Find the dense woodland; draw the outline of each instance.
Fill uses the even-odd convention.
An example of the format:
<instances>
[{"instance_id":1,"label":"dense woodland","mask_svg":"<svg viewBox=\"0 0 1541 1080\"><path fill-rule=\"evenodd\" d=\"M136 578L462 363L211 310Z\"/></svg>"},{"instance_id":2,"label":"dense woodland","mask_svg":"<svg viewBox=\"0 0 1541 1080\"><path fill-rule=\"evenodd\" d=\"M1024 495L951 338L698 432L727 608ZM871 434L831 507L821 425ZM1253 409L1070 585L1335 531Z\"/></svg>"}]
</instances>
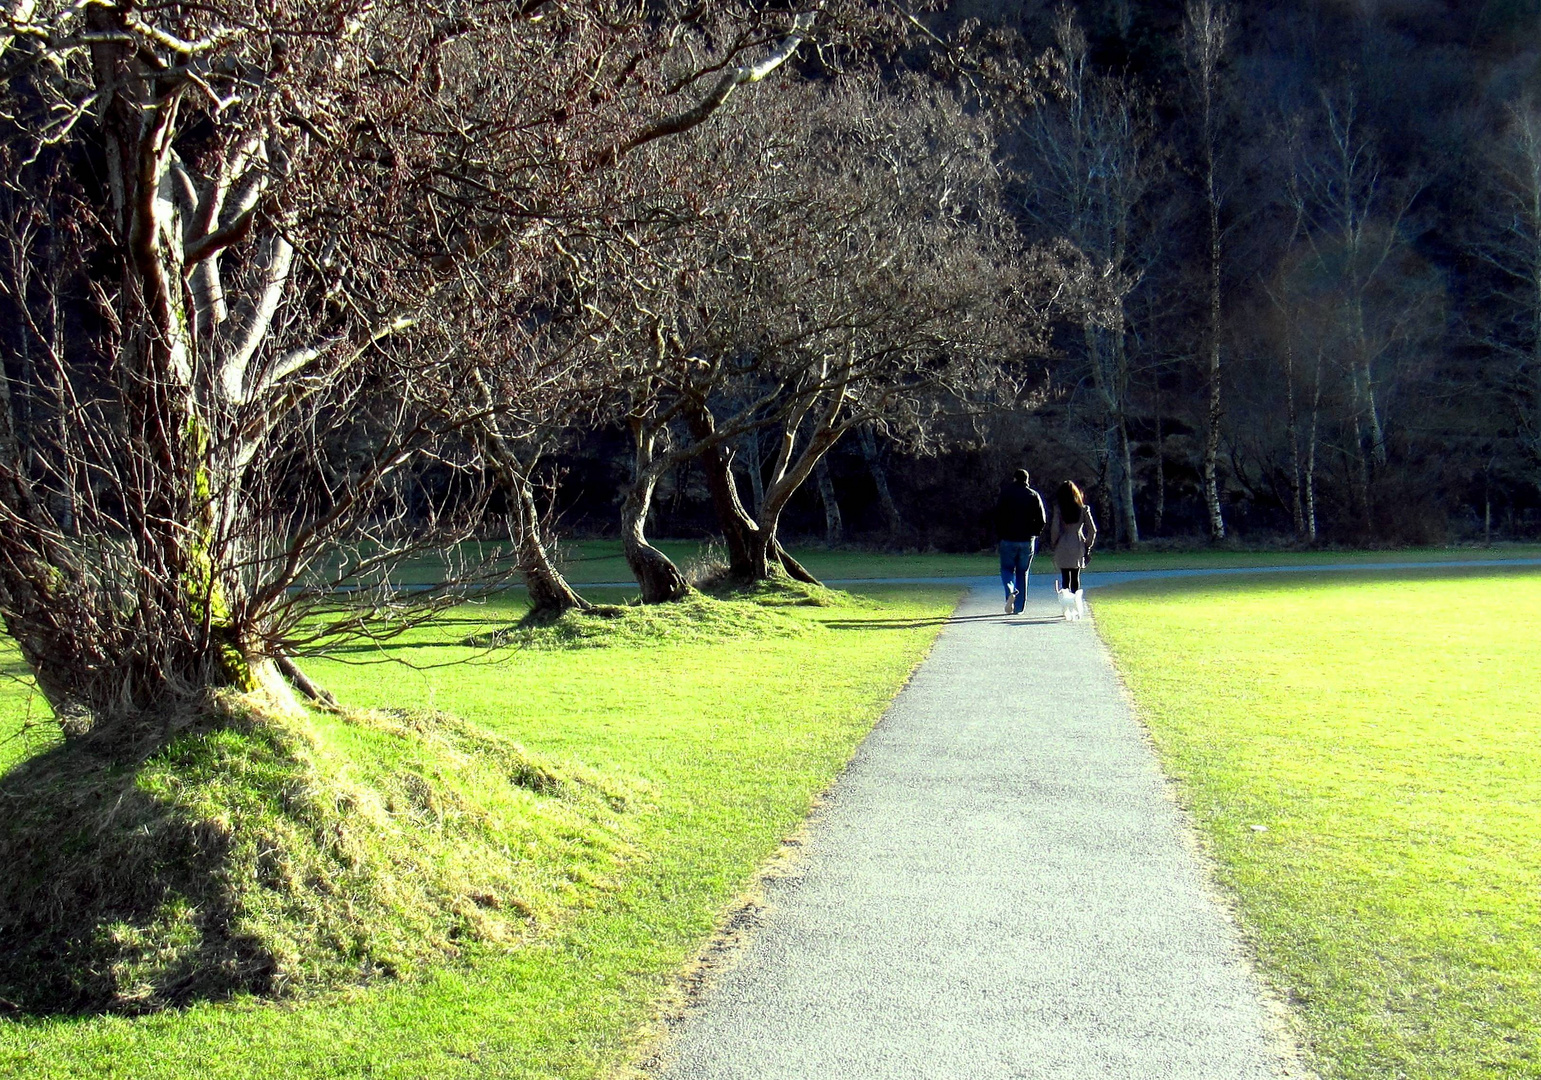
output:
<instances>
[{"instance_id":1,"label":"dense woodland","mask_svg":"<svg viewBox=\"0 0 1541 1080\"><path fill-rule=\"evenodd\" d=\"M1534 3L1367 3L1233 4L1226 42L1212 75L1198 60L1180 5L1111 3L1084 8L1094 79L1117 80L1144 167L1126 218L1128 393L1119 409L1097 409L1084 391L1086 354L1067 344L1053 371L1064 396L1025 433L1061 469L1115 489L1122 483L1116 445L1099 454L1103 416L1127 415L1135 498L1118 516L1123 538L1207 533L1380 543L1533 535L1538 525L1541 287L1541 117L1534 98L1541 19ZM1039 140L1023 145L1024 203L1031 210L1052 171ZM1025 8L1008 14L1037 42L1053 40L1054 14ZM1205 499L1211 470L1217 499Z\"/></svg>"},{"instance_id":2,"label":"dense woodland","mask_svg":"<svg viewBox=\"0 0 1541 1080\"><path fill-rule=\"evenodd\" d=\"M1068 238L1107 282L1111 311L1087 320L1066 306L1055 311L1042 401L986 419L939 456L917 457L865 431L830 454L826 473L795 502L788 526L807 537L973 550L989 540L986 512L1002 475L1023 464L1045 485L1070 476L1089 488L1122 542L1170 538L1383 545L1534 537L1541 528L1541 279L1541 5L1528 2L1239 2L1220 7L1206 58L1182 2L1091 2L1072 6L1082 43L1057 3L969 3L955 4L936 25L984 43L1002 26L1021 35L1026 52L1063 58L1041 100L1029 107L988 93L969 104L996 120L1007 205L1030 245ZM602 436L564 462L572 482L559 502L574 528L605 531L611 494L626 470ZM700 475L685 469L661 490L661 530L703 536L713 531ZM738 453L751 485L758 448L751 439Z\"/></svg>"},{"instance_id":3,"label":"dense woodland","mask_svg":"<svg viewBox=\"0 0 1541 1080\"><path fill-rule=\"evenodd\" d=\"M84 728L204 686L307 681L295 658L348 635L392 633L501 581L508 564L474 565L462 540L503 537L542 617L591 607L561 576L560 542L576 535L620 535L645 603L681 598L690 585L649 536L716 539L732 580L808 575L782 546L786 536L972 550L990 541L986 516L1001 478L1023 464L1046 486L1070 477L1090 491L1112 543L1187 540L1378 544L1533 536L1541 522L1541 106L1535 101L1541 14L1527 3L963 3L925 13L851 0L800 7L537 0L516 4L224 0L196 5L27 1L4 16L0 268L0 611L57 715ZM398 565L442 558L439 589L398 589Z\"/></svg>"}]
</instances>

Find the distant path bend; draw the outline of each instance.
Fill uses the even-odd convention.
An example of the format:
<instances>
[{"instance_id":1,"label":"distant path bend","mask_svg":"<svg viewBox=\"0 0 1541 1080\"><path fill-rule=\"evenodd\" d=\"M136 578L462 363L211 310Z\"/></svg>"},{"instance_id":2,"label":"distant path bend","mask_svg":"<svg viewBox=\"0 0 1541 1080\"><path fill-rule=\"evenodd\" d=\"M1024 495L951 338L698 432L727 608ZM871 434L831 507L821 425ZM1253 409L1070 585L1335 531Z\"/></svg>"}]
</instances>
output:
<instances>
[{"instance_id":1,"label":"distant path bend","mask_svg":"<svg viewBox=\"0 0 1541 1080\"><path fill-rule=\"evenodd\" d=\"M1209 892L1176 807L1090 622L1064 623L1042 577L1023 616L1000 615L997 586L973 588L921 667L861 748L814 822L792 874L769 881L762 920L686 1018L662 1057L668 1080L831 1080L1052 1078L1255 1080L1292 1074L1268 1033L1271 1021L1230 924Z\"/></svg>"}]
</instances>

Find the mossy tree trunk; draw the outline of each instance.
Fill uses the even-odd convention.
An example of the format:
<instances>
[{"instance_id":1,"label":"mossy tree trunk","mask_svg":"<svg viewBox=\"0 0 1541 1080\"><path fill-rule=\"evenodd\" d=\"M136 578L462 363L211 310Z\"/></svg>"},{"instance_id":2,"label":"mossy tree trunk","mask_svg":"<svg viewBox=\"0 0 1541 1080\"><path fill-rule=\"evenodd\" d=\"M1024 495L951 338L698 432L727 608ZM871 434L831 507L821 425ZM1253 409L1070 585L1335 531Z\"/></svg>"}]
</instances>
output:
<instances>
[{"instance_id":1,"label":"mossy tree trunk","mask_svg":"<svg viewBox=\"0 0 1541 1080\"><path fill-rule=\"evenodd\" d=\"M241 35L216 34L199 46L178 39L182 16L129 3L98 3L60 19L19 73L33 116L70 115L66 128L13 129L18 160L34 150L11 194L0 199L5 369L0 414L0 611L43 693L70 731L103 726L201 699L212 688L263 688L288 629L297 625L297 581L326 562L325 549L354 523L380 514L365 486L390 476L406 459L406 444L385 448L344 486L314 498L296 479L326 452L329 420L357 402L357 386L334 396L342 371L411 321L393 318L371 327L330 315L322 328L296 295L302 237L285 190L314 162L312 135L268 119L296 105L230 43ZM29 18L55 19L36 5L25 5ZM11 401L10 386L25 387L26 403ZM273 36L275 58L287 42Z\"/></svg>"},{"instance_id":2,"label":"mossy tree trunk","mask_svg":"<svg viewBox=\"0 0 1541 1080\"><path fill-rule=\"evenodd\" d=\"M255 688L254 653L243 579L227 569L241 560L230 515L240 509L230 496L254 451L239 432L212 433L224 400L201 390L195 375L198 346L186 279L184 235L160 187L171 170L179 100L169 93L149 117L125 87L103 97L105 169L113 179L111 212L121 240L112 381L100 390L110 406L76 406L76 420L90 423L93 430L73 433L62 476L72 498L93 502L93 519L102 518L101 499L113 499L122 541L109 540L96 530L73 552L63 538L79 526L54 521L48 506L10 479L3 500L12 514L0 587L6 624L57 716L89 716L100 725L205 687ZM22 461L7 399L0 445L9 461ZM287 258L286 247L264 251L267 266ZM102 15L106 33L117 16ZM84 479L94 458L97 474ZM227 369L239 361L225 355Z\"/></svg>"}]
</instances>

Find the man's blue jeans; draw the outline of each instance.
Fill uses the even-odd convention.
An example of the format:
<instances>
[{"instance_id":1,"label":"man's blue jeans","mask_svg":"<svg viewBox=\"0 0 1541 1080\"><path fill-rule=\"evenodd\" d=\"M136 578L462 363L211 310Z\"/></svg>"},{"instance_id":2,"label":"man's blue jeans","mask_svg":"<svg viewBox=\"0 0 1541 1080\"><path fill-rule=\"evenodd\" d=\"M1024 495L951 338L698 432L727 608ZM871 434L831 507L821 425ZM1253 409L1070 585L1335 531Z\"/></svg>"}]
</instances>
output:
<instances>
[{"instance_id":1,"label":"man's blue jeans","mask_svg":"<svg viewBox=\"0 0 1541 1080\"><path fill-rule=\"evenodd\" d=\"M1024 608L1027 592L1029 568L1035 550L1036 540L1020 541L1001 540L999 544L1000 565L1003 590L1007 598L1011 598L1013 585L1015 586L1015 612L1020 614Z\"/></svg>"}]
</instances>

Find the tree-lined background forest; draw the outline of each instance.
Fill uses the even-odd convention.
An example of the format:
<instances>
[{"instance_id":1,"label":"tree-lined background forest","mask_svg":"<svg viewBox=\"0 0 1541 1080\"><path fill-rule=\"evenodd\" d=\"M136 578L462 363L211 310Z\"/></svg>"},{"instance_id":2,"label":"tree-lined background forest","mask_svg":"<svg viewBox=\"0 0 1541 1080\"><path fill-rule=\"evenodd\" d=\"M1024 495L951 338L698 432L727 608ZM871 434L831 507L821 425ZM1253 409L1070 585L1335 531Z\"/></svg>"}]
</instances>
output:
<instances>
[{"instance_id":1,"label":"tree-lined background forest","mask_svg":"<svg viewBox=\"0 0 1541 1080\"><path fill-rule=\"evenodd\" d=\"M1539 18L1535 3L1365 2L1239 3L1198 18L1177 4L1109 2L1078 8L1088 41L1069 96L1050 100L1005 147L1020 176L1015 207L1036 234L1068 235L1113 283L1111 329L1061 328L1050 407L1005 428L997 438L1094 485L1123 539L1220 534L1379 543L1533 535L1538 523L1538 351L1541 347L1541 119L1535 99ZM981 20L1003 19L1035 42L1076 56L1050 4L969 8Z\"/></svg>"},{"instance_id":2,"label":"tree-lined background forest","mask_svg":"<svg viewBox=\"0 0 1541 1080\"><path fill-rule=\"evenodd\" d=\"M1034 57L1051 51L1043 97L1031 105L987 95L976 107L996 125L1005 207L1030 245L1069 241L1096 291L1051 311L1052 337L1041 357L1043 401L984 420L937 457L909 454L866 427L832 451L825 470L793 504L789 525L803 536L972 550L992 540L985 514L1002 475L1023 464L1047 485L1069 476L1086 486L1121 541L1226 537L1376 545L1533 537L1541 523L1541 114L1536 101L1541 15L1535 3L1323 2L1216 4L1200 24L1183 3L969 3L954 4L938 24L986 45L1006 27ZM563 460L572 481L557 499L576 528L605 530L610 494L626 474L612 444L598 438ZM681 470L660 491L659 529L688 537L713 531L700 472ZM766 453L750 437L737 457L751 487Z\"/></svg>"},{"instance_id":3,"label":"tree-lined background forest","mask_svg":"<svg viewBox=\"0 0 1541 1080\"><path fill-rule=\"evenodd\" d=\"M573 536L619 536L645 603L681 598L689 582L649 536L714 539L732 580L809 575L782 547L786 536L977 551L997 484L1015 466L1085 486L1113 543L1159 538L1388 544L1534 535L1541 518L1541 107L1534 99L1541 15L1528 3L964 3L924 13L850 0L808 6L530 3L23 3L6 14L3 193L0 599L8 629L59 717L129 715L192 686L254 685L275 670L306 687L295 657L349 635L392 633L503 580L462 542L504 538L540 616L591 606L562 579L558 543ZM434 558L436 587L403 589L398 567Z\"/></svg>"}]
</instances>

